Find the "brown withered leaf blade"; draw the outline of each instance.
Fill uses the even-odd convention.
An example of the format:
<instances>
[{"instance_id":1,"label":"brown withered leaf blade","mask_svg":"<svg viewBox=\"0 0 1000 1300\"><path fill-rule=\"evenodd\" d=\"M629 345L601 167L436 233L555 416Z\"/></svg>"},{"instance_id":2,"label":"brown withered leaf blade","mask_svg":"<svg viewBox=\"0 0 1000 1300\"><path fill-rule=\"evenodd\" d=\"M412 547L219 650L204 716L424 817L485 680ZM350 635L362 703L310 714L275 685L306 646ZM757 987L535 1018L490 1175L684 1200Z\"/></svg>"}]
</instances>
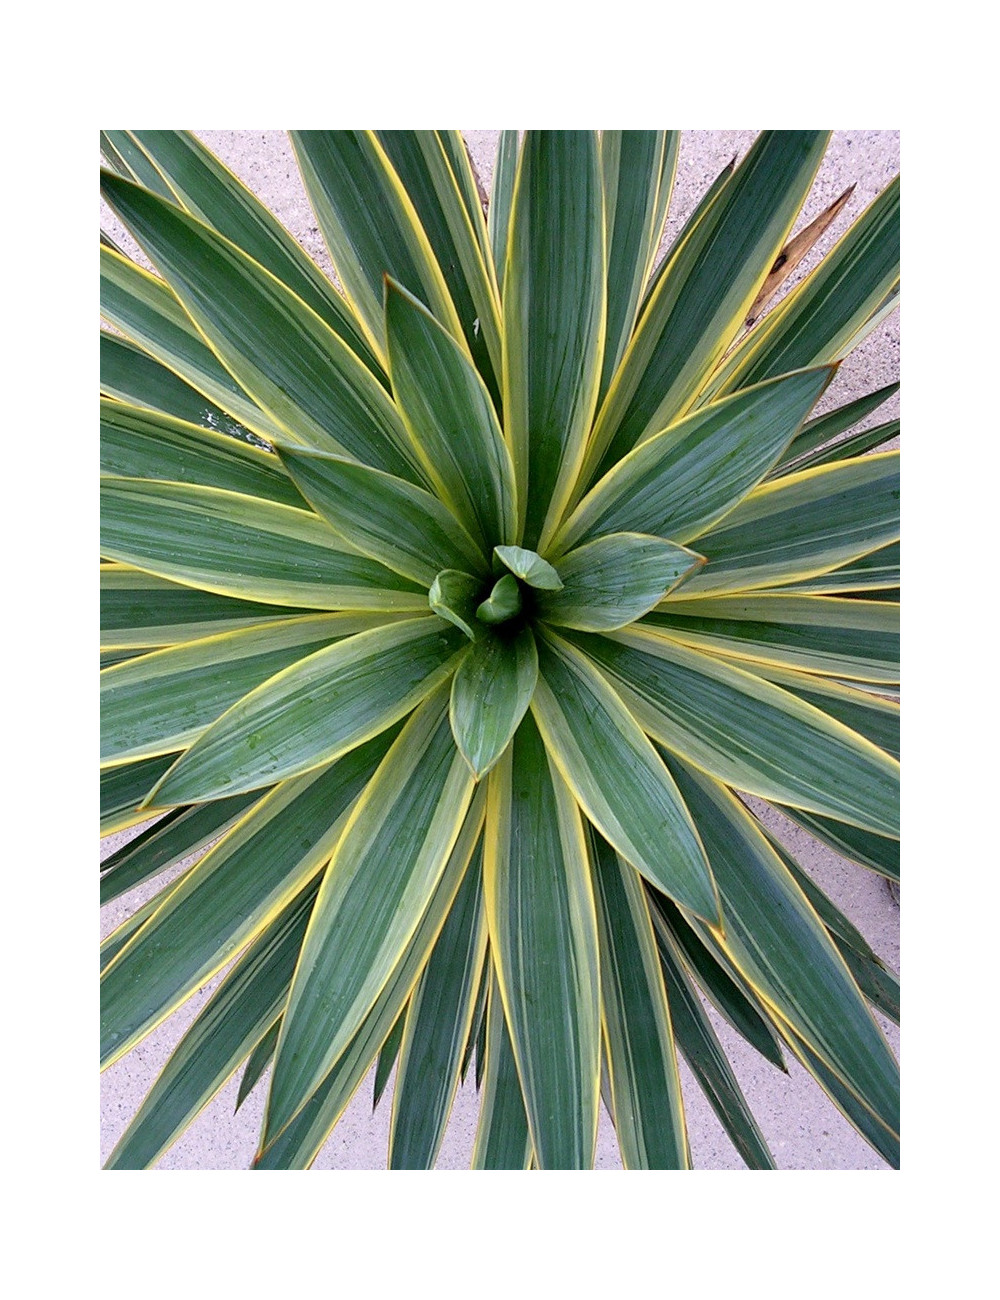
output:
<instances>
[{"instance_id":1,"label":"brown withered leaf blade","mask_svg":"<svg viewBox=\"0 0 1000 1300\"><path fill-rule=\"evenodd\" d=\"M759 317L763 308L782 284L811 250L839 214L850 198L855 188L853 183L821 214L787 243L777 258L752 305L744 323L744 329L750 329Z\"/></svg>"}]
</instances>

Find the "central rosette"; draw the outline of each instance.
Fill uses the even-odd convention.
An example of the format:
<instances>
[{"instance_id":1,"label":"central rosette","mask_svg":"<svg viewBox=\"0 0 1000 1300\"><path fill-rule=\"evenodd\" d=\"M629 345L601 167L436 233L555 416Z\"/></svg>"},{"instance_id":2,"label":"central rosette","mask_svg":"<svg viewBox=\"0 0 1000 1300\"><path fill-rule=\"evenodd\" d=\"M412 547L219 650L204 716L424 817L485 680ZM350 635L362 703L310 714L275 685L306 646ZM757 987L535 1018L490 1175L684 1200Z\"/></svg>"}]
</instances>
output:
<instances>
[{"instance_id":1,"label":"central rosette","mask_svg":"<svg viewBox=\"0 0 1000 1300\"><path fill-rule=\"evenodd\" d=\"M429 592L429 603L434 612L456 625L474 642L488 628L506 638L514 635L533 622L536 615L545 609L542 593L562 591L564 585L555 568L535 552L516 546L497 546L494 551L492 577L485 581L458 570L445 570L438 574Z\"/></svg>"}]
</instances>

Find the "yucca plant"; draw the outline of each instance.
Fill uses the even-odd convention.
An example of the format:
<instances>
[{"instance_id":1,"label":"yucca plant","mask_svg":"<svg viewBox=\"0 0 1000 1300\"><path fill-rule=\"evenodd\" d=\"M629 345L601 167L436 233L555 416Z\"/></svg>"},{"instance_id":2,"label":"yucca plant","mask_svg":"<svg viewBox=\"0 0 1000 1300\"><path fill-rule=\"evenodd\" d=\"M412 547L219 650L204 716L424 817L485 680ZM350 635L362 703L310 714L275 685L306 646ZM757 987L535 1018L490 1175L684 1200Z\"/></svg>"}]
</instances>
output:
<instances>
[{"instance_id":1,"label":"yucca plant","mask_svg":"<svg viewBox=\"0 0 1000 1300\"><path fill-rule=\"evenodd\" d=\"M897 1017L897 980L760 817L766 802L861 867L898 880L898 453L881 450L897 423L849 434L896 386L810 419L840 360L894 307L898 290L898 177L776 307L770 299L845 203L789 239L828 143L826 132L765 132L711 187L662 260L656 262L679 148L677 132L502 132L488 206L458 132L299 132L291 142L340 285L327 278L263 205L189 132L104 133L103 193L156 270L153 275L102 236L102 599L102 831L151 823L103 863L105 902L195 857L103 944L102 1063L119 1058L231 962L115 1150L110 1167L150 1166L244 1062L240 1099L272 1068L256 1168L308 1167L373 1064L378 1097L396 1064L389 1165L432 1167L459 1081L472 1068L482 1092L475 1168L588 1168L603 1096L627 1168L685 1168L690 1162L676 1057L682 1053L748 1166L774 1165L705 1011L705 996L777 1068L790 1052L886 1161L898 1162L898 1068L868 1004Z\"/></svg>"}]
</instances>

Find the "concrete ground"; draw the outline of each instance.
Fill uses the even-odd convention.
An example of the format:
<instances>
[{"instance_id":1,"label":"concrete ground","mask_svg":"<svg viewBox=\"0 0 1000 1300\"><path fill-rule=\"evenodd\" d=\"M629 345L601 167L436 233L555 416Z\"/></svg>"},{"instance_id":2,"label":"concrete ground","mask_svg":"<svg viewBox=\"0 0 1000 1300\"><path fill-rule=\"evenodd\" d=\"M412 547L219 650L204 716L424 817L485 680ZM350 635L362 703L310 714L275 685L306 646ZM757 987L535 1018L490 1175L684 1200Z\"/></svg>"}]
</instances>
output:
<instances>
[{"instance_id":1,"label":"concrete ground","mask_svg":"<svg viewBox=\"0 0 1000 1300\"><path fill-rule=\"evenodd\" d=\"M710 1009L709 1012L743 1089L781 1169L885 1169L885 1164L855 1132L802 1068L791 1060L787 1077L761 1058ZM198 135L270 206L319 264L331 269L283 132L198 131ZM798 226L809 222L852 182L857 186L845 211L790 280L790 289L899 170L899 133L880 131L836 131ZM771 825L891 968L899 970L899 909L881 878L838 857L776 813ZM267 1082L266 1075L235 1116L238 1073L155 1167L165 1169L240 1169L248 1166L254 1152ZM219 980L221 975L102 1077L101 1161L109 1155L168 1056ZM315 1162L316 1169L384 1169L390 1116L391 1084L377 1112L371 1114L372 1078L367 1078ZM752 142L755 131L691 132L684 134L664 243L668 243L721 168L736 154L742 157ZM899 379L899 326L896 314L888 319L846 360L817 408L820 412ZM743 1169L742 1163L682 1060L681 1072L694 1166L701 1169ZM471 1082L458 1093L437 1169L468 1168L477 1116L476 1090ZM476 130L463 132L485 185L489 186L497 131ZM156 889L136 890L102 911L102 936L110 932ZM598 1138L597 1169L621 1168L613 1131L603 1111ZM898 396L867 420L870 425L898 414ZM137 832L137 828L103 842L102 858ZM877 1015L895 1052L899 1052L899 1031ZM106 227L125 243L120 227L105 214Z\"/></svg>"}]
</instances>

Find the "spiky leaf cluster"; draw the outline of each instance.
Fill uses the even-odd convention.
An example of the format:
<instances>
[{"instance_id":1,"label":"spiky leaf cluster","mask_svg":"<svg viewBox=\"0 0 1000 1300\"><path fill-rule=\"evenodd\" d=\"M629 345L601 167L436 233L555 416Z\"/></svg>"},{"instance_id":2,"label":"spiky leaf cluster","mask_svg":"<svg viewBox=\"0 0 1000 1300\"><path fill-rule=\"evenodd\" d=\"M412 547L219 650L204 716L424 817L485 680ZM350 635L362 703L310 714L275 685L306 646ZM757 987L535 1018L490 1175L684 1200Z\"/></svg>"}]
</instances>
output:
<instances>
[{"instance_id":1,"label":"spiky leaf cluster","mask_svg":"<svg viewBox=\"0 0 1000 1300\"><path fill-rule=\"evenodd\" d=\"M482 1096L476 1167L590 1167L602 1087L626 1168L681 1168L690 1163L676 1059L682 1052L748 1165L773 1163L699 999L702 991L770 1062L796 1057L890 1163L898 1142L898 1069L867 1003L895 1015L895 978L740 796L773 802L809 832L866 868L898 878L898 453L876 449L896 426L841 437L888 396L888 390L810 419L840 360L894 305L898 287L898 183L889 186L773 311L769 299L844 203L789 240L827 145L826 132L768 132L718 178L664 258L657 262L679 148L676 132L503 132L488 213L458 132L293 132L294 153L341 286L328 281L265 207L188 132L106 132L102 192L155 268L154 275L102 239L102 491L102 829L151 823L105 863L101 897L113 899L209 846L104 943L102 1061L116 1061L235 957L114 1152L113 1167L150 1165L245 1060L241 1097L272 1066L257 1167L308 1166L374 1062L381 1086L398 1061L389 1160L397 1168L433 1165L457 1085L474 1058Z\"/></svg>"}]
</instances>

